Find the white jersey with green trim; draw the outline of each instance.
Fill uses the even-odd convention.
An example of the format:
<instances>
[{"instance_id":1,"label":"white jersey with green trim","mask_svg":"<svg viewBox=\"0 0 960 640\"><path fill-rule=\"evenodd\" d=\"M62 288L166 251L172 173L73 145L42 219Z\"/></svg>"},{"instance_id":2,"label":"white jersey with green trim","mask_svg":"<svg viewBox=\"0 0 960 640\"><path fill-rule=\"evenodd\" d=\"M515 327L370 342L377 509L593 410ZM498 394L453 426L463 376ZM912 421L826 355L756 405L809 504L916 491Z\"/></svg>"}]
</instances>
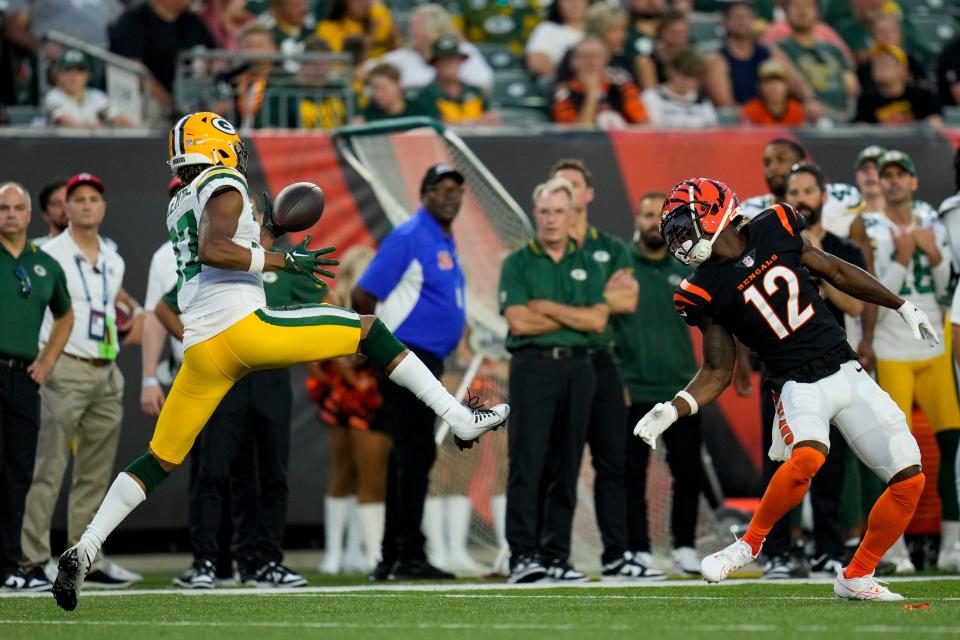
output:
<instances>
[{"instance_id":1,"label":"white jersey with green trim","mask_svg":"<svg viewBox=\"0 0 960 640\"><path fill-rule=\"evenodd\" d=\"M915 361L928 359L944 354L942 311L940 302L948 293L952 257L945 229L937 218L936 211L925 202L915 201L913 209L914 219L910 229L917 227L933 229L943 259L936 267L932 267L928 256L918 249L906 267L897 262L894 238L900 228L883 213L873 212L863 214L867 234L874 251L874 267L878 279L891 291L920 308L930 319L941 341L937 347L931 349L924 341L915 341L910 329L893 309L879 308L873 348L878 359L893 361Z\"/></svg>"},{"instance_id":2,"label":"white jersey with green trim","mask_svg":"<svg viewBox=\"0 0 960 640\"><path fill-rule=\"evenodd\" d=\"M224 166L215 166L204 171L172 199L168 207L167 226L177 260L177 278L178 301L184 326L184 349L214 336L266 304L261 275L243 271L222 269L201 264L199 257L199 229L205 206L213 195L225 189L235 189L241 194L244 204L232 242L247 248L259 246L260 228L249 200L246 179L240 171Z\"/></svg>"},{"instance_id":3,"label":"white jersey with green trim","mask_svg":"<svg viewBox=\"0 0 960 640\"><path fill-rule=\"evenodd\" d=\"M849 236L849 229L862 207L862 198L860 192L855 186L844 183L828 183L827 187L828 197L823 209L821 218L823 227L832 233L845 238ZM748 220L776 204L776 197L772 194L764 194L746 199L741 204L741 214Z\"/></svg>"}]
</instances>

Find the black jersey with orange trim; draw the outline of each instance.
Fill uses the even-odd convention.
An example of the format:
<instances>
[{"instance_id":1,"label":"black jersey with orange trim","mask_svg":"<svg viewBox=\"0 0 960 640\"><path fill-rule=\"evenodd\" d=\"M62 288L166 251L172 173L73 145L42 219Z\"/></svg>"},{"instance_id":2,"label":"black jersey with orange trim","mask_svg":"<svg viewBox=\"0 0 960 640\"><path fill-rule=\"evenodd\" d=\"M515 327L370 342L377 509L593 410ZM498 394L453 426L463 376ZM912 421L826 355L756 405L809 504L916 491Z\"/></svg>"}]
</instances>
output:
<instances>
[{"instance_id":1,"label":"black jersey with orange trim","mask_svg":"<svg viewBox=\"0 0 960 640\"><path fill-rule=\"evenodd\" d=\"M704 317L708 316L725 328L759 356L772 376L784 379L806 378L810 363L830 354L832 363L840 350L840 362L855 356L847 345L845 333L825 305L801 260L803 246L801 232L805 225L804 218L786 204L778 204L760 214L739 230L747 236L747 250L738 258L720 261L708 261L698 266L692 275L681 283L674 296L676 309L690 326L699 326Z\"/></svg>"}]
</instances>

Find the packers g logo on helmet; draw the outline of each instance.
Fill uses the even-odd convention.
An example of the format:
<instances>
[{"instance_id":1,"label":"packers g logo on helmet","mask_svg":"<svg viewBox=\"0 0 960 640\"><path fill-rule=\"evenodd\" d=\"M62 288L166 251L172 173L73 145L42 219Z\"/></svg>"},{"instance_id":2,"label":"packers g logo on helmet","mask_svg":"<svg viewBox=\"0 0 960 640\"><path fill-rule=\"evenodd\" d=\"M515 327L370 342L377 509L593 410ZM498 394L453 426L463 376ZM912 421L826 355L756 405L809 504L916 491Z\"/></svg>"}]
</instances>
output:
<instances>
[{"instance_id":1,"label":"packers g logo on helmet","mask_svg":"<svg viewBox=\"0 0 960 640\"><path fill-rule=\"evenodd\" d=\"M245 173L246 153L244 145L232 124L221 116L211 112L198 112L182 117L171 130L169 138L169 166L174 173L182 167L193 165L223 165L235 168Z\"/></svg>"}]
</instances>

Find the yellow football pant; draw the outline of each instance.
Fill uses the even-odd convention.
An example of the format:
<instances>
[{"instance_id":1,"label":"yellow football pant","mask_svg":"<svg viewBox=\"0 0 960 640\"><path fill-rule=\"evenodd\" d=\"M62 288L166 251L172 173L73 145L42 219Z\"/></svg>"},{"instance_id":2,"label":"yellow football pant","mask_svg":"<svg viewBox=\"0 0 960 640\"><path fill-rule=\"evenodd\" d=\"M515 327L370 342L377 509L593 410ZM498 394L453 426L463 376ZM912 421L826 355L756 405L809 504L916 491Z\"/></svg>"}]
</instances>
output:
<instances>
[{"instance_id":1,"label":"yellow football pant","mask_svg":"<svg viewBox=\"0 0 960 640\"><path fill-rule=\"evenodd\" d=\"M931 359L918 361L889 361L877 360L877 382L890 396L905 414L909 425L912 431L912 416L914 400L925 415L934 433L947 429L960 427L960 406L958 402L950 350L942 355Z\"/></svg>"},{"instance_id":2,"label":"yellow football pant","mask_svg":"<svg viewBox=\"0 0 960 640\"><path fill-rule=\"evenodd\" d=\"M252 371L287 367L295 364L323 360L356 353L360 342L360 318L356 313L328 305L302 305L288 308L263 308L247 316L214 337L189 347L185 353L184 360L157 421L150 448L161 460L177 464L181 463L216 407L235 382Z\"/></svg>"}]
</instances>

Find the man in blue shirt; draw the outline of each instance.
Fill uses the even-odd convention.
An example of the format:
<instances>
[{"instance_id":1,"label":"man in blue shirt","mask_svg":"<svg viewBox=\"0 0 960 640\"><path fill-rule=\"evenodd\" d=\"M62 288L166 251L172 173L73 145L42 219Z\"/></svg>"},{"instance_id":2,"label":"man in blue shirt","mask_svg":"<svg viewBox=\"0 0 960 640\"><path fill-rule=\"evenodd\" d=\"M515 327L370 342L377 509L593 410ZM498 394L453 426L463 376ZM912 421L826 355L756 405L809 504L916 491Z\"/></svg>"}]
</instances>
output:
<instances>
[{"instance_id":1,"label":"man in blue shirt","mask_svg":"<svg viewBox=\"0 0 960 640\"><path fill-rule=\"evenodd\" d=\"M451 225L462 205L464 177L450 165L438 164L428 170L421 183L421 206L412 217L392 231L381 243L378 253L360 279L352 297L353 309L359 313L374 312L427 366L438 378L443 374L443 359L456 348L465 328L465 278L458 258ZM435 417L409 392L383 377L379 381L384 401L377 415L378 427L392 436L394 441L388 468L385 525L381 561L371 577L376 580L442 579L455 577L429 564L424 551L424 537L420 529L430 470L436 456L433 426Z\"/></svg>"}]
</instances>

